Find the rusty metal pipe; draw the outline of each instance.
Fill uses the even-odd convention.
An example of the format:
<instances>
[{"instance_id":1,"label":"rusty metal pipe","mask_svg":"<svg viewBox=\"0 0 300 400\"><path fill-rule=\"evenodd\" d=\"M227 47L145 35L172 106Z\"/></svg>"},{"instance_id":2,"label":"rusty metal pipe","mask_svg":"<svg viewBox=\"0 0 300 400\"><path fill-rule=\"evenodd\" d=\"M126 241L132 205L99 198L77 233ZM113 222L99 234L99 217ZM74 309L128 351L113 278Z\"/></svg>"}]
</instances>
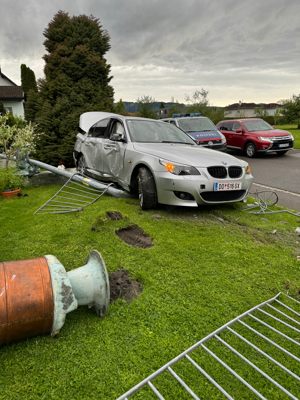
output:
<instances>
[{"instance_id":1,"label":"rusty metal pipe","mask_svg":"<svg viewBox=\"0 0 300 400\"><path fill-rule=\"evenodd\" d=\"M107 313L110 299L109 281L105 263L98 251L92 250L89 254L85 265L67 273L62 264L52 254L40 258L0 263L0 345L6 344L30 337L50 332L52 336L56 335L62 327L66 318L66 314L74 310L80 305L95 306L96 312L99 317L103 317Z\"/></svg>"}]
</instances>

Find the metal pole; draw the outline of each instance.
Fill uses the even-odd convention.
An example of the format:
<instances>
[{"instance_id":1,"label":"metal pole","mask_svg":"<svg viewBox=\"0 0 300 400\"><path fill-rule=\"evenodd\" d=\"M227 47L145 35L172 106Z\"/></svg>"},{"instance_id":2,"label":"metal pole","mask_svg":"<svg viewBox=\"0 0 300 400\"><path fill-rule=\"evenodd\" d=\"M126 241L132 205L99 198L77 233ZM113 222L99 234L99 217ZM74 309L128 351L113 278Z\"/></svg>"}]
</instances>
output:
<instances>
[{"instance_id":1,"label":"metal pole","mask_svg":"<svg viewBox=\"0 0 300 400\"><path fill-rule=\"evenodd\" d=\"M132 196L131 194L123 190L111 187L111 186L107 188L106 184L99 182L91 178L83 176L76 174L72 180L78 182L82 184L102 191L106 189L108 194L114 197L119 198L131 198ZM64 170L50 165L33 159L29 159L30 164L34 165L40 168L42 168L54 173L65 177L69 179L73 176L73 173ZM6 159L6 156L0 154L0 158Z\"/></svg>"}]
</instances>

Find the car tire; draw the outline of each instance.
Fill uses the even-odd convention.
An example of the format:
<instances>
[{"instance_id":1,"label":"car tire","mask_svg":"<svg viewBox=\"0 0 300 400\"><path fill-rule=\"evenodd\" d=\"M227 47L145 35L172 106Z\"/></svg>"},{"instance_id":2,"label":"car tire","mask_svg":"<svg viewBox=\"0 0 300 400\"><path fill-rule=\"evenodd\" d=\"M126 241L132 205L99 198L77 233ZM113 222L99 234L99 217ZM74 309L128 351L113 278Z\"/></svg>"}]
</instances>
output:
<instances>
[{"instance_id":1,"label":"car tire","mask_svg":"<svg viewBox=\"0 0 300 400\"><path fill-rule=\"evenodd\" d=\"M277 153L276 151L277 155L282 156L288 152L286 151L277 151Z\"/></svg>"},{"instance_id":2,"label":"car tire","mask_svg":"<svg viewBox=\"0 0 300 400\"><path fill-rule=\"evenodd\" d=\"M257 154L257 149L255 143L251 142L248 142L245 147L245 152L247 156L247 157L252 158L254 158Z\"/></svg>"},{"instance_id":3,"label":"car tire","mask_svg":"<svg viewBox=\"0 0 300 400\"><path fill-rule=\"evenodd\" d=\"M137 179L138 179L138 191L140 207L144 210L148 210L156 207L158 203L157 198L157 194L156 185L152 174L149 169L145 167L140 167L139 171Z\"/></svg>"},{"instance_id":4,"label":"car tire","mask_svg":"<svg viewBox=\"0 0 300 400\"><path fill-rule=\"evenodd\" d=\"M77 171L80 175L84 175L84 173L86 166L85 159L83 155L81 155L78 160L77 165Z\"/></svg>"}]
</instances>

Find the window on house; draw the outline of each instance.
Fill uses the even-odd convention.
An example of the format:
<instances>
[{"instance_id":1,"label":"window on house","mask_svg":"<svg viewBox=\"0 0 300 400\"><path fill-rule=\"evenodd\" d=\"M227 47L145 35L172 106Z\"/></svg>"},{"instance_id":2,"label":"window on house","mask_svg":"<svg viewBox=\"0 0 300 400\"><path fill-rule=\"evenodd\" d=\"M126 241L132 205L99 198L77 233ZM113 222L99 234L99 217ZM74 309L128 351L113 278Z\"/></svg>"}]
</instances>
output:
<instances>
[{"instance_id":1,"label":"window on house","mask_svg":"<svg viewBox=\"0 0 300 400\"><path fill-rule=\"evenodd\" d=\"M13 111L12 107L4 107L6 111L12 114L13 116Z\"/></svg>"}]
</instances>

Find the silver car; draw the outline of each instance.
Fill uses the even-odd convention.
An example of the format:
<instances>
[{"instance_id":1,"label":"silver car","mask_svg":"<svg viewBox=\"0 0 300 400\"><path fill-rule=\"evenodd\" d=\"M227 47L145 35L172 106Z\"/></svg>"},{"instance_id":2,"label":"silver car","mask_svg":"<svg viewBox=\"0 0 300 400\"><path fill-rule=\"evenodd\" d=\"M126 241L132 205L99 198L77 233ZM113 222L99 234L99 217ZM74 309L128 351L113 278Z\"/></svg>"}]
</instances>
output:
<instances>
[{"instance_id":1,"label":"silver car","mask_svg":"<svg viewBox=\"0 0 300 400\"><path fill-rule=\"evenodd\" d=\"M249 165L245 162L230 155L199 147L184 131L171 124L145 118L127 117L115 114L100 112L88 112L81 115L79 123L81 132L77 136L74 151L74 157L77 169L81 173L101 181L114 182L125 190L138 195L141 208L145 210L153 208L159 203L169 205L195 207L200 205L236 202L246 199L253 180Z\"/></svg>"}]
</instances>

